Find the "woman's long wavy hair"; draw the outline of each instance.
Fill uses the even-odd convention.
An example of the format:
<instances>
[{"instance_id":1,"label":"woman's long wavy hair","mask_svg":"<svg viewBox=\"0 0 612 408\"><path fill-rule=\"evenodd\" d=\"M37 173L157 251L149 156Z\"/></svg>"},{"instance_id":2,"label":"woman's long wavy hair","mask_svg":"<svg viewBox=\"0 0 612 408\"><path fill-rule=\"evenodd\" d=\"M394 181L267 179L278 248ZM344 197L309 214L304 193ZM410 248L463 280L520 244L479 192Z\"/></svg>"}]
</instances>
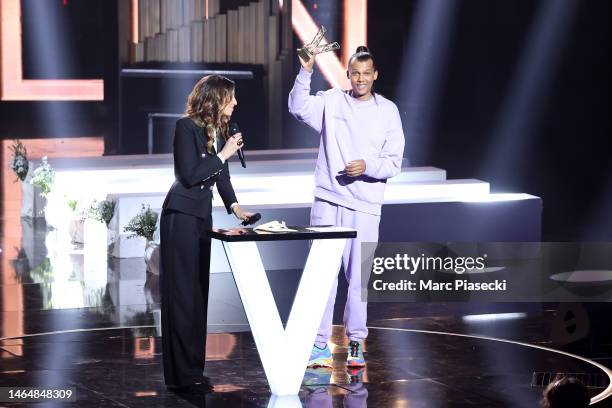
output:
<instances>
[{"instance_id":1,"label":"woman's long wavy hair","mask_svg":"<svg viewBox=\"0 0 612 408\"><path fill-rule=\"evenodd\" d=\"M235 84L232 80L220 75L209 75L202 78L197 82L189 95L186 107L185 115L189 117L199 126L206 130L207 140L206 149L210 154L214 143L215 129L221 137L227 138L227 123L229 118L222 114L224 108L233 98L235 90Z\"/></svg>"}]
</instances>

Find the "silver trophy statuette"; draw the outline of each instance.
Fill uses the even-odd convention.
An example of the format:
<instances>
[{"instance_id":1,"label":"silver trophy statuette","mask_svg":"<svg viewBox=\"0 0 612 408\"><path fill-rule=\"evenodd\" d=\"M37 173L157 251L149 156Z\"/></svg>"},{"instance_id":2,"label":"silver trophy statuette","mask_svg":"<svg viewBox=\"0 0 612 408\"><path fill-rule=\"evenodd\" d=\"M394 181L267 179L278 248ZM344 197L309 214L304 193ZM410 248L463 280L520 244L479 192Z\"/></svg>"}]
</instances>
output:
<instances>
[{"instance_id":1,"label":"silver trophy statuette","mask_svg":"<svg viewBox=\"0 0 612 408\"><path fill-rule=\"evenodd\" d=\"M340 45L336 42L331 43L323 45L319 45L319 44L323 38L326 31L325 27L321 26L319 30L313 39L309 44L305 44L304 47L298 49L298 55L307 63L312 57L314 55L330 51L336 49L340 49Z\"/></svg>"}]
</instances>

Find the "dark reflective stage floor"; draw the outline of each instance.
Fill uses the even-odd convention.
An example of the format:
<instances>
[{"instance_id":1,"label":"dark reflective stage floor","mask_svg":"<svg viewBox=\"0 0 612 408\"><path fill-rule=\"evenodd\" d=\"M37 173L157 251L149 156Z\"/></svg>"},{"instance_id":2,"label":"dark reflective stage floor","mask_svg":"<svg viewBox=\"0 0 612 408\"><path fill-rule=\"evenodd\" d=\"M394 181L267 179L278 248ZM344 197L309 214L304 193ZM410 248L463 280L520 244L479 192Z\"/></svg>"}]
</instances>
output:
<instances>
[{"instance_id":1,"label":"dark reflective stage floor","mask_svg":"<svg viewBox=\"0 0 612 408\"><path fill-rule=\"evenodd\" d=\"M215 385L215 392L204 396L180 396L164 389L161 363L159 330L158 277L147 273L142 259L117 260L101 266L81 248L59 246L41 224L20 230L5 228L0 246L1 284L0 387L29 386L70 386L76 389L78 402L68 406L98 407L191 406L228 407L304 406L309 407L536 407L547 377L555 373L573 373L586 380L593 396L602 393L610 381L603 371L587 361L546 349L559 347L554 341L559 306L534 304L370 304L369 320L370 332L366 346L367 368L348 372L344 365L347 341L338 325L333 330L335 369L306 370L299 399L273 400L250 332L231 332L224 326L209 327L206 373ZM565 349L609 367L612 361L609 344L598 344L596 337ZM0 406L20 406L16 404L0 402ZM29 244L20 246L27 238Z\"/></svg>"}]
</instances>

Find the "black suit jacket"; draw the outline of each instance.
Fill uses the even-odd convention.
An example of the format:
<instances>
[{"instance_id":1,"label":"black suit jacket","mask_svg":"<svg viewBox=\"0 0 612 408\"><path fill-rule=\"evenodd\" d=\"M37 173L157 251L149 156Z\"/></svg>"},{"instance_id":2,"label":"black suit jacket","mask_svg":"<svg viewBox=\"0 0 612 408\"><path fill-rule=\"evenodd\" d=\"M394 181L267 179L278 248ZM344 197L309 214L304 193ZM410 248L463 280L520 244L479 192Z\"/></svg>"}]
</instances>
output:
<instances>
[{"instance_id":1,"label":"black suit jacket","mask_svg":"<svg viewBox=\"0 0 612 408\"><path fill-rule=\"evenodd\" d=\"M206 150L206 137L203 129L198 126L188 117L177 120L173 145L174 149L174 162L175 180L167 195L163 204L163 208L177 211L202 218L207 218L211 216L212 208L212 188L216 182L218 191L228 212L231 213L230 205L237 201L230 179L228 162L223 163L214 150L210 155ZM224 144L223 138L218 138L218 149L222 148Z\"/></svg>"}]
</instances>

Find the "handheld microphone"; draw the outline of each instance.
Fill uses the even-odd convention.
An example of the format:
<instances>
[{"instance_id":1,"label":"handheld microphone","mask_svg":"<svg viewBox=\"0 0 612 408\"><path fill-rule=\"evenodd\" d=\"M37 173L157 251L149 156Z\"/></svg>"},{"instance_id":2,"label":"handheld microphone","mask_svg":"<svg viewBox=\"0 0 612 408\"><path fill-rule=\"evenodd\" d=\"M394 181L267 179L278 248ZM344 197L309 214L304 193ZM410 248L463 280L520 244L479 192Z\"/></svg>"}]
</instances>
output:
<instances>
[{"instance_id":1,"label":"handheld microphone","mask_svg":"<svg viewBox=\"0 0 612 408\"><path fill-rule=\"evenodd\" d=\"M243 227L244 226L251 225L257 222L261 219L261 215L260 213L256 213L248 219L242 222Z\"/></svg>"},{"instance_id":2,"label":"handheld microphone","mask_svg":"<svg viewBox=\"0 0 612 408\"><path fill-rule=\"evenodd\" d=\"M229 136L233 136L235 134L240 132L239 127L236 122L231 122L229 126L228 132ZM244 153L241 147L237 152L242 166L244 168L246 168Z\"/></svg>"}]
</instances>

